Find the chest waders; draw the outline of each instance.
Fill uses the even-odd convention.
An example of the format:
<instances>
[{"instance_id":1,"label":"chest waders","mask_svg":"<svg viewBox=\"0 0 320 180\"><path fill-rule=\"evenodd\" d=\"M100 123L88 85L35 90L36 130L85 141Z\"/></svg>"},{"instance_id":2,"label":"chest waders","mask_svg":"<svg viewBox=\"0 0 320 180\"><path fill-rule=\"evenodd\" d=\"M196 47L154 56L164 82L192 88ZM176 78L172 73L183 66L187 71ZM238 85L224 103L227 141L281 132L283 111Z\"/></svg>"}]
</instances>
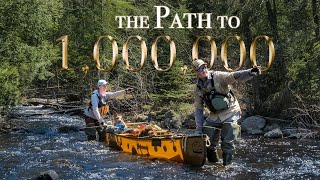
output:
<instances>
[{"instance_id":1,"label":"chest waders","mask_svg":"<svg viewBox=\"0 0 320 180\"><path fill-rule=\"evenodd\" d=\"M96 139L98 135L99 141L104 141L105 139L104 127L100 127L99 121L96 119L91 118L86 116L85 119L87 127L86 129L85 127L85 132L87 135L88 140L96 140ZM98 109L101 116L102 116L106 115L109 111L109 106L107 105L107 101L102 101L102 98L96 94L99 100L98 103ZM92 102L90 101L88 109L89 109L92 111L93 111L92 106ZM93 127L91 126L95 126L95 128Z\"/></svg>"},{"instance_id":2,"label":"chest waders","mask_svg":"<svg viewBox=\"0 0 320 180\"><path fill-rule=\"evenodd\" d=\"M96 94L94 93L98 98L99 99L98 104L98 109L101 116L102 116L106 115L109 111L109 106L107 105L107 101L102 101L102 98ZM89 107L88 108L93 111L92 107L92 103L90 99Z\"/></svg>"},{"instance_id":3,"label":"chest waders","mask_svg":"<svg viewBox=\"0 0 320 180\"><path fill-rule=\"evenodd\" d=\"M225 122L215 125L217 126L203 126L203 133L208 136L211 144L207 149L207 157L209 162L215 163L219 161L219 157L217 149L221 137L221 144L223 160L223 165L225 166L230 164L234 153L235 149L233 142L238 136L240 127L237 123L233 122ZM203 94L202 98L205 104L209 109L212 113L218 113L229 108L231 101L231 97L234 96L231 90L228 94L223 94L219 93L215 90L213 76L211 73L211 84L213 89L209 92L197 85Z\"/></svg>"},{"instance_id":4,"label":"chest waders","mask_svg":"<svg viewBox=\"0 0 320 180\"><path fill-rule=\"evenodd\" d=\"M219 158L217 148L218 147L220 138L221 138L221 145L223 160L223 165L228 165L231 163L232 157L235 152L235 148L233 143L235 139L237 139L238 136L240 131L240 127L237 123L233 122L224 122L226 123L222 123L217 126L213 127L214 126L203 126L203 133L207 135L209 138L211 144L207 149L207 157L209 162L213 162L214 163L219 161Z\"/></svg>"}]
</instances>

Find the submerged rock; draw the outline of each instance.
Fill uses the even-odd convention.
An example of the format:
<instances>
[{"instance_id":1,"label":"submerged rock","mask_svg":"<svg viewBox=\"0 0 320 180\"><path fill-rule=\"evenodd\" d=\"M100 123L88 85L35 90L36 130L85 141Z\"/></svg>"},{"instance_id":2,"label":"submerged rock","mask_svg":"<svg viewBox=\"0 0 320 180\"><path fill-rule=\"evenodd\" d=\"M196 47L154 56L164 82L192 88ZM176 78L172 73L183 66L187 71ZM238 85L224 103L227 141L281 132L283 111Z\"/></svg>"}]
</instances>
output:
<instances>
[{"instance_id":1,"label":"submerged rock","mask_svg":"<svg viewBox=\"0 0 320 180\"><path fill-rule=\"evenodd\" d=\"M66 133L75 132L79 132L80 131L79 127L73 126L64 126L60 127L57 129L59 133Z\"/></svg>"},{"instance_id":2,"label":"submerged rock","mask_svg":"<svg viewBox=\"0 0 320 180\"><path fill-rule=\"evenodd\" d=\"M33 147L32 150L34 152L41 152L43 150L39 147Z\"/></svg>"},{"instance_id":3,"label":"submerged rock","mask_svg":"<svg viewBox=\"0 0 320 180\"><path fill-rule=\"evenodd\" d=\"M266 127L264 129L265 132L268 132L276 129L280 129L281 128L280 125L277 124L277 123L273 123L270 125L266 125Z\"/></svg>"},{"instance_id":4,"label":"submerged rock","mask_svg":"<svg viewBox=\"0 0 320 180\"><path fill-rule=\"evenodd\" d=\"M34 179L39 180L58 180L59 178L58 174L53 170L47 170L49 171L42 172L39 174L41 175Z\"/></svg>"}]
</instances>

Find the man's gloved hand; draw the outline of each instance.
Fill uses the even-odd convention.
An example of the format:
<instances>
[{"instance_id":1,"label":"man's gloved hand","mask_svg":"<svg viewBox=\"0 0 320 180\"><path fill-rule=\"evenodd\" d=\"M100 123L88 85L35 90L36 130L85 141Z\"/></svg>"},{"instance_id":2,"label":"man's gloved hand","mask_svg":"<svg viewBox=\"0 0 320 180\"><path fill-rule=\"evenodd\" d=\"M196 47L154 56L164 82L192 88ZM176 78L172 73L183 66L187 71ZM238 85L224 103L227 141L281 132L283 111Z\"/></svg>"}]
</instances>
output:
<instances>
[{"instance_id":1,"label":"man's gloved hand","mask_svg":"<svg viewBox=\"0 0 320 180\"><path fill-rule=\"evenodd\" d=\"M261 73L261 66L256 66L251 69L251 74L256 75L262 74Z\"/></svg>"},{"instance_id":2,"label":"man's gloved hand","mask_svg":"<svg viewBox=\"0 0 320 180\"><path fill-rule=\"evenodd\" d=\"M135 90L132 88L129 88L125 89L126 93L131 93Z\"/></svg>"},{"instance_id":3,"label":"man's gloved hand","mask_svg":"<svg viewBox=\"0 0 320 180\"><path fill-rule=\"evenodd\" d=\"M202 127L197 127L195 133L196 134L200 135L203 134L202 129Z\"/></svg>"}]
</instances>

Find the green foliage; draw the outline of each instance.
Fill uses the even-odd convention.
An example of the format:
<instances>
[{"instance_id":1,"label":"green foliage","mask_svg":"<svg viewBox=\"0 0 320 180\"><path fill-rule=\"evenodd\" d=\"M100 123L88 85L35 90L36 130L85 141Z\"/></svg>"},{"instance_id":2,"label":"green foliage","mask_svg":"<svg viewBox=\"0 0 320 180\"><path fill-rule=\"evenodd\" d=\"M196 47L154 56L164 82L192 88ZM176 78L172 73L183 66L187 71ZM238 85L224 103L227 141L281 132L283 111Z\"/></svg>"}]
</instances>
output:
<instances>
[{"instance_id":1,"label":"green foliage","mask_svg":"<svg viewBox=\"0 0 320 180\"><path fill-rule=\"evenodd\" d=\"M19 100L20 93L27 89L31 84L31 82L37 79L44 79L53 75L49 70L52 61L58 56L56 50L51 42L51 35L56 30L61 6L60 1L52 1L48 2L39 0L28 0L26 1L1 1L0 14L0 55L3 65L1 68L1 72L0 79L4 79L1 92L4 96L0 96L0 101L7 105L15 105ZM13 81L9 81L10 78Z\"/></svg>"},{"instance_id":2,"label":"green foliage","mask_svg":"<svg viewBox=\"0 0 320 180\"><path fill-rule=\"evenodd\" d=\"M181 69L182 65L182 62L178 60L175 64L173 68L168 72L163 73L159 73L158 76L157 83L155 84L153 97L156 97L155 101L184 101L189 99L193 95L190 93L190 89L187 88L187 80L189 79L184 79Z\"/></svg>"},{"instance_id":3,"label":"green foliage","mask_svg":"<svg viewBox=\"0 0 320 180\"><path fill-rule=\"evenodd\" d=\"M104 1L88 0L83 1L65 0L63 4L63 9L62 16L59 20L59 29L55 33L55 38L57 39L64 35L68 35L69 42L68 49L68 57L69 67L73 70L66 72L58 71L57 76L58 81L63 84L72 84L69 90L75 89L82 89L82 95L86 94L87 95L91 94L91 89L95 87L96 79L105 78L109 75L102 72L98 74L92 54L94 44L100 36L110 35L117 39L119 47L121 42L120 40L123 32L119 31L117 27L117 23L115 20L115 15L124 16L129 14L133 7L130 1L118 0L102 0ZM105 69L107 65L110 65L112 53L111 54L111 45L106 38L100 47L100 62ZM89 68L89 73L84 77L81 67L86 64ZM61 56L55 64L55 67L60 67L61 61Z\"/></svg>"},{"instance_id":4,"label":"green foliage","mask_svg":"<svg viewBox=\"0 0 320 180\"><path fill-rule=\"evenodd\" d=\"M0 67L1 68L0 75L0 102L1 106L7 107L10 106L17 104L19 101L20 95L19 84L20 86L19 78L19 74L17 68L9 65L3 64Z\"/></svg>"},{"instance_id":5,"label":"green foliage","mask_svg":"<svg viewBox=\"0 0 320 180\"><path fill-rule=\"evenodd\" d=\"M307 99L314 102L319 102L320 98L320 60L319 62L320 56L320 41L318 41L312 45L311 46L310 50L306 51L299 57L291 62L288 67L288 73L287 75L293 80L294 84L294 90L299 92L300 93Z\"/></svg>"},{"instance_id":6,"label":"green foliage","mask_svg":"<svg viewBox=\"0 0 320 180\"><path fill-rule=\"evenodd\" d=\"M319 61L320 42L314 31L319 26L314 19L315 15L312 9L319 10L319 4L313 5L311 1L299 0L290 1L284 0L253 1L213 0L206 1L194 0L168 0L164 1L150 0L84 0L80 1L70 0L54 0L50 1L36 0L25 0L21 1L7 0L0 0L0 55L2 63L0 77L2 84L0 102L9 105L15 105L19 99L20 94L24 94L31 84L37 86L44 82L51 82L51 86L64 84L69 88L65 90L71 93L80 93L83 98L89 96L98 79L103 78L110 81L112 90L117 90L126 87L134 87L137 91L137 106L169 105L183 103L191 104L193 100L192 93L195 76L191 69L191 54L192 44L196 37L202 35L209 35L214 38L218 47L218 56L213 69L224 71L221 61L219 52L222 43L228 35L238 35L243 38L247 49L247 56L244 69L251 67L249 59L249 48L253 38L259 35L267 35L273 40L276 50L276 59L270 71L257 79L243 98L258 99L263 105L255 107L258 112L267 112L277 117L294 102L289 102L287 82L293 81L291 89L303 95L310 103L319 101L320 76ZM98 38L104 35L111 35L116 39L119 47L118 66L112 71L107 73L97 71L92 54L93 47ZM148 56L144 68L139 72L128 72L122 64L121 47L128 37L134 35L144 37L148 50ZM176 63L170 71L161 73L154 69L150 55L151 46L157 36L169 35L175 42L177 57ZM183 19L183 13L212 13L212 29L197 29L198 19L193 19L193 29L169 29L176 12L185 26L188 20ZM130 16L149 16L150 29L119 29L115 16ZM68 54L70 71L58 71L61 66L61 44L55 40L64 35L68 35L69 39ZM169 42L161 39L158 44L158 64L163 70L168 67L170 56ZM106 38L100 47L100 63L106 68L110 66L112 54L110 42ZM136 67L140 66L140 43L136 40L130 40L129 57L130 65ZM228 27L220 29L220 23L215 17L224 15L240 17L241 22L240 27L235 29ZM155 29L156 16L155 6L167 6L171 13L167 18L162 20L163 29ZM234 38L228 45L228 58L232 67L236 66L239 58L239 46ZM265 66L268 58L268 46L261 40L258 44L257 57L259 65ZM210 44L202 40L199 45L199 58L210 61ZM185 63L189 68L184 78L180 69ZM89 71L85 77L81 67L87 63Z\"/></svg>"}]
</instances>

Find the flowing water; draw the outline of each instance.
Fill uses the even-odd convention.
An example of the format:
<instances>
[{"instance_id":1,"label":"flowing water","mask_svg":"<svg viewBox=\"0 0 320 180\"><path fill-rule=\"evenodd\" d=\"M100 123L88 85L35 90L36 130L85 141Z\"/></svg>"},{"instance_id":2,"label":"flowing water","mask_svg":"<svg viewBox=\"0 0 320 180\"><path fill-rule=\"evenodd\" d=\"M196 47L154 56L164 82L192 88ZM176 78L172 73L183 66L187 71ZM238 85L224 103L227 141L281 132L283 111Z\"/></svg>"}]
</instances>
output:
<instances>
[{"instance_id":1,"label":"flowing water","mask_svg":"<svg viewBox=\"0 0 320 180\"><path fill-rule=\"evenodd\" d=\"M180 163L157 160L151 160L143 156L132 155L114 150L108 147L103 143L94 141L86 141L86 137L83 131L63 133L56 130L60 127L65 126L71 126L84 127L83 120L79 117L64 115L46 115L26 118L12 119L11 121L18 126L26 128L25 130L15 131L8 134L0 134L0 179L33 179L39 175L42 171L55 170L61 179L144 179L148 180L157 179L271 179L320 179L320 141L304 139L302 140L280 139L272 140L257 136L244 136L237 141L237 153L234 158L233 164L226 167L222 166L222 162L212 164L207 162L203 167L192 167L188 165ZM39 107L21 107L17 109L17 113L42 113L45 111Z\"/></svg>"}]
</instances>

